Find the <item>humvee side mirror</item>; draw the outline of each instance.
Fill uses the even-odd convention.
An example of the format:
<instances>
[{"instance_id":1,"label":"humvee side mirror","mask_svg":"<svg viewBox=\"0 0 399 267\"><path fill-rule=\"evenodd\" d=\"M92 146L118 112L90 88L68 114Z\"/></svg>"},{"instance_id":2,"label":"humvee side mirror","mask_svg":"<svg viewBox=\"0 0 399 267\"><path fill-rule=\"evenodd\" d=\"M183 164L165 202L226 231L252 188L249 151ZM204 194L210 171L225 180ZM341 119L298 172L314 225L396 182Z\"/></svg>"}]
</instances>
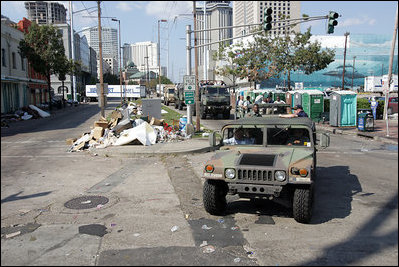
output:
<instances>
[{"instance_id":1,"label":"humvee side mirror","mask_svg":"<svg viewBox=\"0 0 399 267\"><path fill-rule=\"evenodd\" d=\"M218 144L217 142L216 133L217 135L218 131L213 131L215 132L211 132L209 136L209 143L211 147L215 147L219 145L220 141Z\"/></svg>"},{"instance_id":2,"label":"humvee side mirror","mask_svg":"<svg viewBox=\"0 0 399 267\"><path fill-rule=\"evenodd\" d=\"M330 137L329 133L317 133L317 140L319 141L317 145L318 147L323 149L326 148L330 145Z\"/></svg>"}]
</instances>

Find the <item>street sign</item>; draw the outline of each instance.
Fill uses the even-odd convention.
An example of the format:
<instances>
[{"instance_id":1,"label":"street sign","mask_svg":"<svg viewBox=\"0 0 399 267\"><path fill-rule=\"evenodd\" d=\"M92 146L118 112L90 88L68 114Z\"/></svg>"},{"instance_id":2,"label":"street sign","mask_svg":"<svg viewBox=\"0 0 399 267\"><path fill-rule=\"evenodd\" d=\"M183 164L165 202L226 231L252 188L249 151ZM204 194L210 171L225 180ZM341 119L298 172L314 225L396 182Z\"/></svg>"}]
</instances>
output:
<instances>
[{"instance_id":1,"label":"street sign","mask_svg":"<svg viewBox=\"0 0 399 267\"><path fill-rule=\"evenodd\" d=\"M186 75L183 77L184 89L185 90L195 90L196 79L195 75Z\"/></svg>"},{"instance_id":2,"label":"street sign","mask_svg":"<svg viewBox=\"0 0 399 267\"><path fill-rule=\"evenodd\" d=\"M192 90L188 90L184 92L185 98L185 103L186 105L193 104L195 103L194 98L194 93L196 93Z\"/></svg>"}]
</instances>

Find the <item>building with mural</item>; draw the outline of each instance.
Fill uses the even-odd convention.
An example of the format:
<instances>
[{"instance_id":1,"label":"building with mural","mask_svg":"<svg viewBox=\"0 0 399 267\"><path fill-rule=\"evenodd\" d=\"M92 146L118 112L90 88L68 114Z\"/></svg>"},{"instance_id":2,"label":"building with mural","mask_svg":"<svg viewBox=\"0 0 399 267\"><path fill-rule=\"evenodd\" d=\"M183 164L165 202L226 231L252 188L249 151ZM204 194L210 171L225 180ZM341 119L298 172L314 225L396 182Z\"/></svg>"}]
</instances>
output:
<instances>
[{"instance_id":1,"label":"building with mural","mask_svg":"<svg viewBox=\"0 0 399 267\"><path fill-rule=\"evenodd\" d=\"M353 79L353 89L359 89L364 86L365 77L370 76L379 76L386 75L388 72L392 39L392 35L372 34L349 34L347 38L347 42L345 62L345 88L352 88L352 77ZM291 72L290 80L292 89L296 83L303 83L303 87L314 87L324 89L332 87L342 87L342 77L344 62L345 36L329 35L313 35L310 40L320 42L322 49L329 48L335 50L335 60L324 69L307 75L302 71ZM261 82L259 88L265 88L288 87L287 80L283 75L279 78L272 78ZM398 75L398 50L395 50L392 73ZM253 41L253 37L246 37L246 38L234 40L234 44L238 43L241 39L244 43ZM250 86L247 80L238 80L239 86ZM231 79L226 79L225 82L231 83ZM224 66L221 62L218 67Z\"/></svg>"}]
</instances>

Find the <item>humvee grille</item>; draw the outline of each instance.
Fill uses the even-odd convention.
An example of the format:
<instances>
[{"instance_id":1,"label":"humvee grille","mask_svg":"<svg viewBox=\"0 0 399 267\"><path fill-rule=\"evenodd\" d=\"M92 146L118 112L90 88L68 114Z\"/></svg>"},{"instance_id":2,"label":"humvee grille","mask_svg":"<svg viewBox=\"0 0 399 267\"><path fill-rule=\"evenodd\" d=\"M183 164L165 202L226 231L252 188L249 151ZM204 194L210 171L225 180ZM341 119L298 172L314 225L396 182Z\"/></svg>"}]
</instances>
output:
<instances>
[{"instance_id":1,"label":"humvee grille","mask_svg":"<svg viewBox=\"0 0 399 267\"><path fill-rule=\"evenodd\" d=\"M270 155L252 154L243 154L243 155L239 163L239 165L247 165L266 166L273 166L275 161L276 155Z\"/></svg>"},{"instance_id":2,"label":"humvee grille","mask_svg":"<svg viewBox=\"0 0 399 267\"><path fill-rule=\"evenodd\" d=\"M237 174L237 178L238 180L255 181L270 181L268 182L274 181L273 172L273 171L262 170L244 169L238 169Z\"/></svg>"}]
</instances>

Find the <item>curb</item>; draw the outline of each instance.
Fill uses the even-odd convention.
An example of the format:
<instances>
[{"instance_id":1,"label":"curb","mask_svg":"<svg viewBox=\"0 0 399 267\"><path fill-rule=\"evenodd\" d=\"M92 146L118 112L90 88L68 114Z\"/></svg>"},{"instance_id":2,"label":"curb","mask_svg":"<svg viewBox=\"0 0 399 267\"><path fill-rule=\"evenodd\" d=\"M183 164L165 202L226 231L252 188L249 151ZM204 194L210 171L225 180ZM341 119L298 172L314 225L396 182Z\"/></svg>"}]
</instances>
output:
<instances>
[{"instance_id":1,"label":"curb","mask_svg":"<svg viewBox=\"0 0 399 267\"><path fill-rule=\"evenodd\" d=\"M352 133L354 132L346 132L342 130L338 129L331 129L327 127L319 126L316 125L316 129L317 128L331 132L334 134L340 134L364 137L367 138L372 139L386 143L393 144L398 144L398 141L392 140L384 137L376 136L371 135L366 133L358 132Z\"/></svg>"},{"instance_id":2,"label":"curb","mask_svg":"<svg viewBox=\"0 0 399 267\"><path fill-rule=\"evenodd\" d=\"M165 155L174 154L190 154L203 153L215 151L218 147L213 147L207 146L209 147L198 148L198 149L171 151L150 151L144 152L146 151L129 152L107 151L104 149L93 149L88 151L89 153L109 157L124 157L145 156Z\"/></svg>"}]
</instances>

